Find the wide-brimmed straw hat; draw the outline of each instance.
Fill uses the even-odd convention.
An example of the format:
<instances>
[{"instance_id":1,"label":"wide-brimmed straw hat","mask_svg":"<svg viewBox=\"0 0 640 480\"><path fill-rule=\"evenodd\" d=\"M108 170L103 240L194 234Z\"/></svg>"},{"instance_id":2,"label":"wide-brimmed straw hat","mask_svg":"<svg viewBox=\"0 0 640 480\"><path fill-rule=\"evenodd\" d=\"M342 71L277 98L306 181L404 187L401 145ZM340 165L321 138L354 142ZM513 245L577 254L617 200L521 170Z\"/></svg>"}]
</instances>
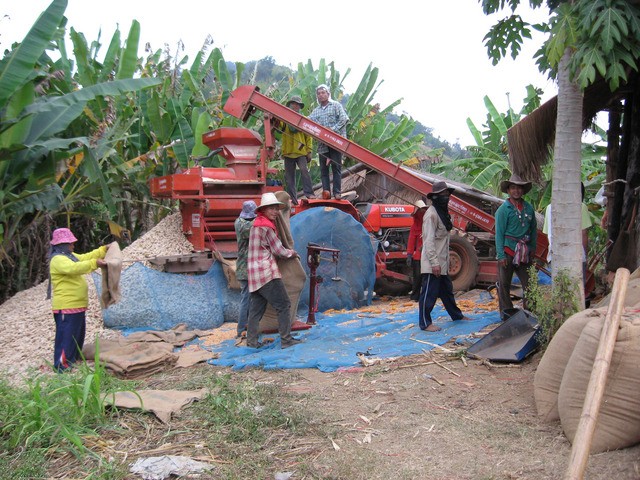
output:
<instances>
[{"instance_id":1,"label":"wide-brimmed straw hat","mask_svg":"<svg viewBox=\"0 0 640 480\"><path fill-rule=\"evenodd\" d=\"M532 183L523 180L515 173L511 175L509 180L502 181L500 184L500 188L503 193L508 193L508 189L511 184L522 186L524 194L528 193L532 187Z\"/></svg>"},{"instance_id":2,"label":"wide-brimmed straw hat","mask_svg":"<svg viewBox=\"0 0 640 480\"><path fill-rule=\"evenodd\" d=\"M412 213L412 215L415 215L419 210L427 208L427 207L426 203L422 200L417 200L414 205L414 209Z\"/></svg>"},{"instance_id":3,"label":"wide-brimmed straw hat","mask_svg":"<svg viewBox=\"0 0 640 480\"><path fill-rule=\"evenodd\" d=\"M279 201L276 196L273 192L269 192L262 194L260 205L256 209L256 211L260 211L267 206L276 205L281 209L285 207L285 204Z\"/></svg>"},{"instance_id":4,"label":"wide-brimmed straw hat","mask_svg":"<svg viewBox=\"0 0 640 480\"><path fill-rule=\"evenodd\" d=\"M256 203L255 202L251 200L252 201L246 201L243 203L243 207L241 212L239 216L244 219L252 219L256 217L256 215L255 211L257 207Z\"/></svg>"},{"instance_id":5,"label":"wide-brimmed straw hat","mask_svg":"<svg viewBox=\"0 0 640 480\"><path fill-rule=\"evenodd\" d=\"M52 238L50 242L51 245L55 245L69 243L73 243L77 241L76 237L73 234L68 228L60 228L55 230L54 230L52 234Z\"/></svg>"},{"instance_id":6,"label":"wide-brimmed straw hat","mask_svg":"<svg viewBox=\"0 0 640 480\"><path fill-rule=\"evenodd\" d=\"M302 100L301 97L296 95L297 96L293 96L287 101L286 105L287 107L293 102L299 104L301 109L304 108L305 105Z\"/></svg>"},{"instance_id":7,"label":"wide-brimmed straw hat","mask_svg":"<svg viewBox=\"0 0 640 480\"><path fill-rule=\"evenodd\" d=\"M432 188L432 192L428 193L427 196L428 199L431 199L433 195L439 194L446 190L451 194L453 193L455 189L450 187L443 181L439 181L434 183Z\"/></svg>"}]
</instances>

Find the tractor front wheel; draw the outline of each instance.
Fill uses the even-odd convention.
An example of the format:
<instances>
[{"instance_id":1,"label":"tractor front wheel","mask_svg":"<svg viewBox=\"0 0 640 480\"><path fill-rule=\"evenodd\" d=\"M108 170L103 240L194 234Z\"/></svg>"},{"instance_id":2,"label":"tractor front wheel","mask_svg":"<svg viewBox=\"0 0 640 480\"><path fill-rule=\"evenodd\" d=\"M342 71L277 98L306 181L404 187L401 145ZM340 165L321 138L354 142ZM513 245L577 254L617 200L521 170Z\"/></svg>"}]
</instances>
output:
<instances>
[{"instance_id":1,"label":"tractor front wheel","mask_svg":"<svg viewBox=\"0 0 640 480\"><path fill-rule=\"evenodd\" d=\"M475 280L478 272L478 259L476 251L472 243L463 233L453 230L450 237L449 256L449 275L452 281L454 291L465 291L471 288L475 284Z\"/></svg>"}]
</instances>

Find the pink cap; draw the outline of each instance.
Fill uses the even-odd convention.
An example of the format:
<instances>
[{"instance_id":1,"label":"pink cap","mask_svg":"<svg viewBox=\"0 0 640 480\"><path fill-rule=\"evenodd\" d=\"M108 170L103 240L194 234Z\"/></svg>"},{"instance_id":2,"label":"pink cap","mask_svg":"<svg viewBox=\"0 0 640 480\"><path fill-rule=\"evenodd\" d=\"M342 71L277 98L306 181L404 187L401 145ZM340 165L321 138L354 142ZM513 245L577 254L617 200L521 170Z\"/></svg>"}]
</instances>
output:
<instances>
[{"instance_id":1,"label":"pink cap","mask_svg":"<svg viewBox=\"0 0 640 480\"><path fill-rule=\"evenodd\" d=\"M53 245L76 242L77 240L71 231L67 228L60 228L53 231L52 238L50 242L52 246Z\"/></svg>"}]
</instances>

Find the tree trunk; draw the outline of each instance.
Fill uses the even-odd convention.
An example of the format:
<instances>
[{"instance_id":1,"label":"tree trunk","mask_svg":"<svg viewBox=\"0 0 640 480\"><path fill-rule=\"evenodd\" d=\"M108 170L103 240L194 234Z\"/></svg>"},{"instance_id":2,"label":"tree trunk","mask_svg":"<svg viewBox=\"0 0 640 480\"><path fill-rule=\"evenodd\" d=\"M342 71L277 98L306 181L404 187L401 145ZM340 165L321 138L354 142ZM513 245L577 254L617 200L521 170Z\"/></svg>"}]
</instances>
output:
<instances>
[{"instance_id":1,"label":"tree trunk","mask_svg":"<svg viewBox=\"0 0 640 480\"><path fill-rule=\"evenodd\" d=\"M558 83L558 101L556 134L554 150L554 162L552 196L552 229L553 249L552 268L554 281L559 272L565 271L573 278L583 279L582 263L583 251L581 236L581 159L582 113L583 96L578 84L571 81L568 66L572 51L567 48L559 64ZM575 282L578 305L584 307L584 288L583 281Z\"/></svg>"}]
</instances>

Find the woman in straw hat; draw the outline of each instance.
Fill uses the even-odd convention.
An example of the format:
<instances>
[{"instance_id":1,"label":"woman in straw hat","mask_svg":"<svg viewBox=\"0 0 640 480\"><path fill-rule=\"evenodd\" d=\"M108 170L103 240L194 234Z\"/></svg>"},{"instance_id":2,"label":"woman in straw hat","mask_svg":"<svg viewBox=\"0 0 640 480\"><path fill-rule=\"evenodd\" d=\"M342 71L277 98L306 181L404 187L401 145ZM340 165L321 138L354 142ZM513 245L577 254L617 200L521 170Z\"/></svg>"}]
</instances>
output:
<instances>
[{"instance_id":1,"label":"woman in straw hat","mask_svg":"<svg viewBox=\"0 0 640 480\"><path fill-rule=\"evenodd\" d=\"M251 294L248 319L247 336L247 346L251 348L258 348L263 345L258 340L259 323L269 303L276 310L282 349L304 342L291 336L290 312L291 303L279 270L275 257L291 258L300 256L294 250L286 249L278 237L276 227L274 223L280 209L286 206L279 201L273 192L262 194L260 206L256 210L257 216L250 231L247 272L248 271L249 290Z\"/></svg>"},{"instance_id":2,"label":"woman in straw hat","mask_svg":"<svg viewBox=\"0 0 640 480\"><path fill-rule=\"evenodd\" d=\"M524 296L523 300L524 308L527 308L527 293L529 286L529 271L536 248L537 232L537 223L533 206L529 203L523 200L523 196L530 191L532 184L522 180L517 174L512 174L509 180L501 182L500 187L503 193L507 193L509 197L497 210L495 216L495 237L498 266L498 293L500 316L504 321L504 310L513 308L510 292L513 273L516 272L521 282Z\"/></svg>"},{"instance_id":3,"label":"woman in straw hat","mask_svg":"<svg viewBox=\"0 0 640 480\"><path fill-rule=\"evenodd\" d=\"M61 372L71 367L80 357L85 338L86 321L85 316L88 304L88 286L84 276L99 267L106 266L105 256L109 246L103 246L85 254L78 254L74 253L76 238L67 227L54 230L50 244L49 262L50 266L50 281L47 296L51 301L56 329L54 345L54 368L57 372Z\"/></svg>"}]
</instances>

